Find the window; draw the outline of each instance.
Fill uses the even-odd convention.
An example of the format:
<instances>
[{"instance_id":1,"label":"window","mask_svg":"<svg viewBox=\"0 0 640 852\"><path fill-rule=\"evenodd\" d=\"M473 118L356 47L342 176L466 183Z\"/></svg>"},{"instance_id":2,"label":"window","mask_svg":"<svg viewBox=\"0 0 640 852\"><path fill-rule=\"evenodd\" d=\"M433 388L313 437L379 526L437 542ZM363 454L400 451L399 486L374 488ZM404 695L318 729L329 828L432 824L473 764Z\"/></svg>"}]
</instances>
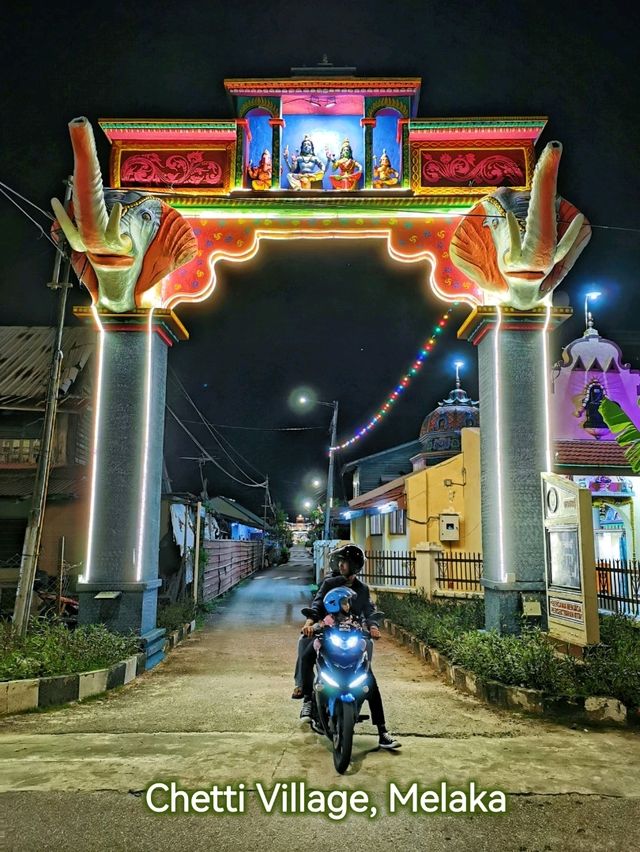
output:
<instances>
[{"instance_id":1,"label":"window","mask_svg":"<svg viewBox=\"0 0 640 852\"><path fill-rule=\"evenodd\" d=\"M389 530L390 534L405 534L406 530L406 511L402 509L399 509L392 512L390 516L390 526Z\"/></svg>"},{"instance_id":2,"label":"window","mask_svg":"<svg viewBox=\"0 0 640 852\"><path fill-rule=\"evenodd\" d=\"M383 519L381 515L376 513L376 514L370 516L370 535L381 535L383 530L382 529L382 523Z\"/></svg>"},{"instance_id":3,"label":"window","mask_svg":"<svg viewBox=\"0 0 640 852\"><path fill-rule=\"evenodd\" d=\"M35 464L37 461L40 443L40 439L5 439L0 442L0 462L7 464L15 463L24 464Z\"/></svg>"}]
</instances>

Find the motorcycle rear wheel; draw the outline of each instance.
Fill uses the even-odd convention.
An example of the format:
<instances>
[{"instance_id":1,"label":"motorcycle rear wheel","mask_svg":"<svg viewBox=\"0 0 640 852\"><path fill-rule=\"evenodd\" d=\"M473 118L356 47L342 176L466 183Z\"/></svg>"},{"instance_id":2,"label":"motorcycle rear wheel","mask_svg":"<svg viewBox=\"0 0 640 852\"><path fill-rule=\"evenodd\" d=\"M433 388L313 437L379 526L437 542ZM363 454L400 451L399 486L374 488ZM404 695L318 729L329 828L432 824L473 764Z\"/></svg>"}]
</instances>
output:
<instances>
[{"instance_id":1,"label":"motorcycle rear wheel","mask_svg":"<svg viewBox=\"0 0 640 852\"><path fill-rule=\"evenodd\" d=\"M335 708L334 717L335 732L333 738L333 757L335 769L338 773L343 774L347 769L351 759L354 728L356 720L355 703L344 703L340 700Z\"/></svg>"}]
</instances>

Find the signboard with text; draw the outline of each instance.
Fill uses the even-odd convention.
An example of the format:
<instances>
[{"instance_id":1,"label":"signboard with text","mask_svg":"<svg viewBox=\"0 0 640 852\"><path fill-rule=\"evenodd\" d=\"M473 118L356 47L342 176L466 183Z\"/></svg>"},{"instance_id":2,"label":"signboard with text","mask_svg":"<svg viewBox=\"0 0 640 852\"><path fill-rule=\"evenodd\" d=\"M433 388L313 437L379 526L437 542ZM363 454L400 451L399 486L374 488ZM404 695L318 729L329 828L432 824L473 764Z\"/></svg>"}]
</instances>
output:
<instances>
[{"instance_id":1,"label":"signboard with text","mask_svg":"<svg viewBox=\"0 0 640 852\"><path fill-rule=\"evenodd\" d=\"M599 628L597 604L591 495L588 489L582 488L570 480L554 474L542 473L542 490L545 536L546 575L549 634L558 639L577 645L583 646L597 643L599 639Z\"/></svg>"}]
</instances>

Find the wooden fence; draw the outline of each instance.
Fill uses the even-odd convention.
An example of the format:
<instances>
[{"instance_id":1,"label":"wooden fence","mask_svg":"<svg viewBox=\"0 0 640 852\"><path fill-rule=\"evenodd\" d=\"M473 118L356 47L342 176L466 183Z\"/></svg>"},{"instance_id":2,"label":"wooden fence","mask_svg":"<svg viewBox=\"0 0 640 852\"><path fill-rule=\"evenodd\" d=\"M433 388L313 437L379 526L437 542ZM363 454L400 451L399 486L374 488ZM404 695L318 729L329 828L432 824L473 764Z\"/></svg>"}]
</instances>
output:
<instances>
[{"instance_id":1,"label":"wooden fence","mask_svg":"<svg viewBox=\"0 0 640 852\"><path fill-rule=\"evenodd\" d=\"M224 593L261 567L262 555L262 542L226 540L204 541L204 547L206 554L206 564L204 569L203 586L203 602L211 601Z\"/></svg>"}]
</instances>

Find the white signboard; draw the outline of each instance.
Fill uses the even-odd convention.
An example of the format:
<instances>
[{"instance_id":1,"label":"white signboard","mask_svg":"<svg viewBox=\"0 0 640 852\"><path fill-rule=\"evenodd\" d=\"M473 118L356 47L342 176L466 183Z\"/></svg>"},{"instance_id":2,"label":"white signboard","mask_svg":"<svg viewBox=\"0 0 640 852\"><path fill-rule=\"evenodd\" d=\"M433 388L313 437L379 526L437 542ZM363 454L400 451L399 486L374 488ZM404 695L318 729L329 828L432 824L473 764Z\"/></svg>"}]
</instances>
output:
<instances>
[{"instance_id":1,"label":"white signboard","mask_svg":"<svg viewBox=\"0 0 640 852\"><path fill-rule=\"evenodd\" d=\"M542 472L542 494L544 518L548 624L549 635L575 645L583 646L597 643L599 639L599 626L597 604L593 529L590 491L561 476Z\"/></svg>"}]
</instances>

